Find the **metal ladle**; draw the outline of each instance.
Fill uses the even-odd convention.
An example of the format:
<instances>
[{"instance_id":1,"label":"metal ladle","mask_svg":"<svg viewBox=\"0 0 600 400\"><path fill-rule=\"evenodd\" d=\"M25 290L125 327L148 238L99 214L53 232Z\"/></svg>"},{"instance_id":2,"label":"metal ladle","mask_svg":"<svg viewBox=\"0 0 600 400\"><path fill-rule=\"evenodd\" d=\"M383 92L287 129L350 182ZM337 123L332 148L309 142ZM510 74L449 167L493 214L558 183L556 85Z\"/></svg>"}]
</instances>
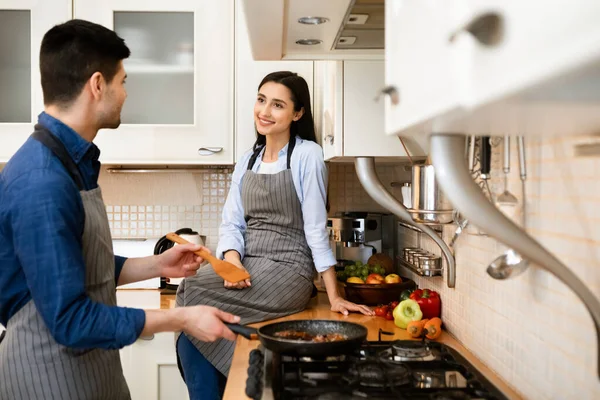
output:
<instances>
[{"instance_id":1,"label":"metal ladle","mask_svg":"<svg viewBox=\"0 0 600 400\"><path fill-rule=\"evenodd\" d=\"M521 257L522 256L512 249L508 249L507 251L491 262L486 271L492 278L501 280L517 276L523 273L529 265L529 261ZM517 142L519 154L520 172L520 176L522 183L523 206L522 208L523 214L522 219L523 225L523 229L526 229L525 185L526 171L524 144L524 137L518 137Z\"/></svg>"}]
</instances>

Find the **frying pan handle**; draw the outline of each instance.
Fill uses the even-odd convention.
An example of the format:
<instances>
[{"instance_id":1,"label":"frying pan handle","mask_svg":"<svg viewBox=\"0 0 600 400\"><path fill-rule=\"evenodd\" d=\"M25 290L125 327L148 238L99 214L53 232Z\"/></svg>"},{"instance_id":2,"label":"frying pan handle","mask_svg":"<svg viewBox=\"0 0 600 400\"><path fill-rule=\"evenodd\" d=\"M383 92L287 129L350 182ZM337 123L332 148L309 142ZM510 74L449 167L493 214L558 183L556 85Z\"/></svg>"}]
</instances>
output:
<instances>
[{"instance_id":1,"label":"frying pan handle","mask_svg":"<svg viewBox=\"0 0 600 400\"><path fill-rule=\"evenodd\" d=\"M258 337L258 331L256 328L250 327L244 325L228 323L224 323L231 331L244 337L249 340L256 340Z\"/></svg>"}]
</instances>

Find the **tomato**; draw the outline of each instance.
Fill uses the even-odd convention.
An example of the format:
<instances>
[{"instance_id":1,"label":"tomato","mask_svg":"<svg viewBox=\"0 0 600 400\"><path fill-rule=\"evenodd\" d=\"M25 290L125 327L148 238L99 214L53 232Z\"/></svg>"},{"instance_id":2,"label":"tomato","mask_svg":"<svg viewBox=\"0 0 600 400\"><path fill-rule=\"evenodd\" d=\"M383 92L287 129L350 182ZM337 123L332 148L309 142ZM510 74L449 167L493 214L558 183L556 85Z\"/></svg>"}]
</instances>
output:
<instances>
[{"instance_id":1,"label":"tomato","mask_svg":"<svg viewBox=\"0 0 600 400\"><path fill-rule=\"evenodd\" d=\"M391 311L392 309L392 311L398 306L399 302L400 301L393 301L391 302L390 302L388 306Z\"/></svg>"},{"instance_id":2,"label":"tomato","mask_svg":"<svg viewBox=\"0 0 600 400\"><path fill-rule=\"evenodd\" d=\"M385 315L385 319L388 320L394 320L393 312L392 310L388 310L388 311Z\"/></svg>"},{"instance_id":3,"label":"tomato","mask_svg":"<svg viewBox=\"0 0 600 400\"><path fill-rule=\"evenodd\" d=\"M380 305L377 307L375 307L374 311L376 316L385 317L389 310L389 307L386 305Z\"/></svg>"}]
</instances>

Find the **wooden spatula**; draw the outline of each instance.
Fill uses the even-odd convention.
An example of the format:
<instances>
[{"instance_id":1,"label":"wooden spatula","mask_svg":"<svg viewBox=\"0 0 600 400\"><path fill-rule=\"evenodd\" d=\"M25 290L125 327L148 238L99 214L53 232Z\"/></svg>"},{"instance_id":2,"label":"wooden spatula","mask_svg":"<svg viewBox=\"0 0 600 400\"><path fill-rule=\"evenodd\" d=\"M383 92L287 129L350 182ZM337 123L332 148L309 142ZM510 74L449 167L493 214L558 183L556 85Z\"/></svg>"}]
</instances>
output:
<instances>
[{"instance_id":1,"label":"wooden spatula","mask_svg":"<svg viewBox=\"0 0 600 400\"><path fill-rule=\"evenodd\" d=\"M203 250L197 250L195 253L209 262L212 266L215 272L225 280L233 283L245 280L250 278L250 275L245 271L226 261L218 259L209 253ZM166 238L178 244L186 244L191 243L175 233L167 233Z\"/></svg>"}]
</instances>

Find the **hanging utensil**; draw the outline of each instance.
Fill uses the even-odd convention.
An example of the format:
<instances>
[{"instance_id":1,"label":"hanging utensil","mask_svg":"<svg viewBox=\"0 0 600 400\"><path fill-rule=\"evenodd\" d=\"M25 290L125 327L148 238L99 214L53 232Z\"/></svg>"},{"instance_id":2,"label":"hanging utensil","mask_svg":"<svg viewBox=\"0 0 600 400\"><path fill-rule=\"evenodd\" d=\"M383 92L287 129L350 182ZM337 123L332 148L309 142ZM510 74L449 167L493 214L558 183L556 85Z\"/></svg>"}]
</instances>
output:
<instances>
[{"instance_id":1,"label":"hanging utensil","mask_svg":"<svg viewBox=\"0 0 600 400\"><path fill-rule=\"evenodd\" d=\"M488 180L490 178L491 164L491 151L492 153L490 138L489 136L483 136L481 139L480 157L481 171L481 177L484 182L487 191L491 200L492 196L491 191L489 187Z\"/></svg>"},{"instance_id":2,"label":"hanging utensil","mask_svg":"<svg viewBox=\"0 0 600 400\"><path fill-rule=\"evenodd\" d=\"M503 165L504 179L504 191L498 196L497 201L500 205L507 206L514 206L518 204L518 200L513 194L509 192L508 187L508 178L510 171L510 136L505 136L504 139Z\"/></svg>"},{"instance_id":3,"label":"hanging utensil","mask_svg":"<svg viewBox=\"0 0 600 400\"><path fill-rule=\"evenodd\" d=\"M527 224L527 219L526 214L527 209L526 204L526 186L527 170L526 165L525 146L524 137L520 135L517 139L518 152L519 156L520 173L520 177L522 185L522 219L523 229L526 230Z\"/></svg>"},{"instance_id":4,"label":"hanging utensil","mask_svg":"<svg viewBox=\"0 0 600 400\"><path fill-rule=\"evenodd\" d=\"M469 145L468 160L468 164L470 172L473 173L475 170L475 147L476 137L477 136L474 135L470 136Z\"/></svg>"},{"instance_id":5,"label":"hanging utensil","mask_svg":"<svg viewBox=\"0 0 600 400\"><path fill-rule=\"evenodd\" d=\"M245 271L226 261L218 259L208 252L204 250L200 250L193 252L197 255L203 258L210 263L216 274L220 276L225 280L234 283L242 281L250 278L250 275ZM191 243L184 239L176 233L167 233L166 238L178 244L188 244Z\"/></svg>"},{"instance_id":6,"label":"hanging utensil","mask_svg":"<svg viewBox=\"0 0 600 400\"><path fill-rule=\"evenodd\" d=\"M517 276L523 273L529 267L529 261L525 259L518 253L512 249L508 249L505 253L496 258L487 268L486 271L492 278L501 280ZM526 229L525 224L526 220L525 213L526 208L525 205L526 201L525 196L525 186L526 172L525 157L524 142L523 137L518 137L517 141L519 156L520 174L523 192L522 191L523 215L523 228Z\"/></svg>"}]
</instances>

